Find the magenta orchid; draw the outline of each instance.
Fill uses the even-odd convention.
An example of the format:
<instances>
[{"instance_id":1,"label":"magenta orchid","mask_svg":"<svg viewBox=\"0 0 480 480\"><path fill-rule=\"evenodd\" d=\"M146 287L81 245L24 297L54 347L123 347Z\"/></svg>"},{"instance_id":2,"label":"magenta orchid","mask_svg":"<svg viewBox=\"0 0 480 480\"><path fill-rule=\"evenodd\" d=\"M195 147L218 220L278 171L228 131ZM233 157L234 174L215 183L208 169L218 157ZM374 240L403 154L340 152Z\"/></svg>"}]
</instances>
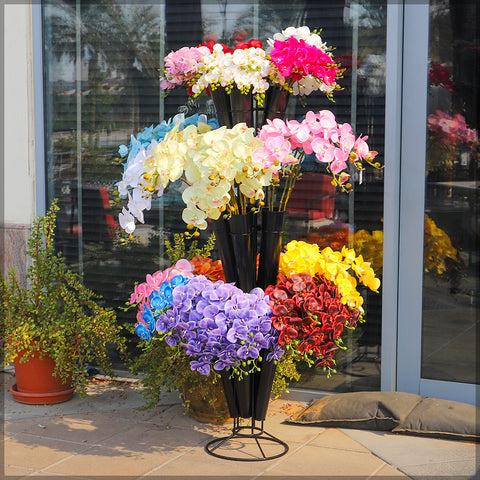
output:
<instances>
[{"instance_id":1,"label":"magenta orchid","mask_svg":"<svg viewBox=\"0 0 480 480\"><path fill-rule=\"evenodd\" d=\"M331 50L322 40L316 31L311 32L307 26L297 28L290 27L274 35L273 39L267 40L271 48L268 53L278 73L270 79L296 95L308 95L317 90L324 92L330 99L337 86L336 80L341 77L343 70L335 63Z\"/></svg>"}]
</instances>

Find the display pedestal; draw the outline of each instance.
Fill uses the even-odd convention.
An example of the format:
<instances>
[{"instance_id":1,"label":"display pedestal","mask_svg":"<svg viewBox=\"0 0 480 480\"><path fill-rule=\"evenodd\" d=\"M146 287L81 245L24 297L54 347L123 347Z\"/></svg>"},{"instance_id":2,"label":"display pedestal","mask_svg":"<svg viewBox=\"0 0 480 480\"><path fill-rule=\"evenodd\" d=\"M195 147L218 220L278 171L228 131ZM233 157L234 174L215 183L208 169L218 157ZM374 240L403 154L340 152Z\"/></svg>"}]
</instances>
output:
<instances>
[{"instance_id":1,"label":"display pedestal","mask_svg":"<svg viewBox=\"0 0 480 480\"><path fill-rule=\"evenodd\" d=\"M287 453L289 448L286 443L265 431L263 420L257 423L252 417L250 425L240 425L241 418L234 418L232 433L228 436L212 440L206 444L205 449L207 453L218 458L237 461L261 461L274 459L282 456ZM237 456L239 451L244 453L243 457Z\"/></svg>"},{"instance_id":2,"label":"display pedestal","mask_svg":"<svg viewBox=\"0 0 480 480\"><path fill-rule=\"evenodd\" d=\"M241 461L259 461L272 459L284 455L288 450L287 444L264 430L264 421L266 416L276 368L276 364L272 361L261 360L260 370L245 376L240 380L231 375L230 371L224 369L220 372L226 400L230 414L233 418L233 426L232 433L228 436L210 441L205 447L207 453L220 458ZM241 420L250 418L250 425L241 425ZM237 456L240 451L244 456ZM266 358L266 351L262 356Z\"/></svg>"}]
</instances>

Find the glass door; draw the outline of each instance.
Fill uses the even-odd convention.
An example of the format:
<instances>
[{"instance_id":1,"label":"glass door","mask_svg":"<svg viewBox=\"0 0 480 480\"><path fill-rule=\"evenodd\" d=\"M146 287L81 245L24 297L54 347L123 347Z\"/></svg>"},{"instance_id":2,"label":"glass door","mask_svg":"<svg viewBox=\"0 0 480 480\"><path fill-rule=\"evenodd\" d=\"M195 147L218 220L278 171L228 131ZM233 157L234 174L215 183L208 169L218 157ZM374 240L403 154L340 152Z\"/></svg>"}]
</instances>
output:
<instances>
[{"instance_id":1,"label":"glass door","mask_svg":"<svg viewBox=\"0 0 480 480\"><path fill-rule=\"evenodd\" d=\"M405 22L404 107L404 143L410 142L402 151L400 239L397 389L475 404L475 385L479 383L476 369L479 289L480 229L478 210L480 203L480 154L478 134L479 120L478 100L479 46L479 3L433 0L429 6L416 5L416 11L406 8ZM417 89L426 93L420 103L412 104L409 87L413 86L416 69ZM428 33L411 33L419 17L429 23ZM416 37L416 49L410 57L408 49ZM426 60L424 70L418 71L422 54Z\"/></svg>"},{"instance_id":2,"label":"glass door","mask_svg":"<svg viewBox=\"0 0 480 480\"><path fill-rule=\"evenodd\" d=\"M145 276L171 265L164 251L165 240L173 241L175 234L185 231L185 224L179 220L184 206L182 199L183 182L179 181L171 187L169 195L154 199L132 241L122 244L117 219L122 207L112 199L123 169L119 145L129 145L131 137L178 114L215 114L213 102L206 94L193 101L185 89L175 89L168 96L162 95L158 75L166 52L212 40L233 46L238 42L252 38L259 39L267 46L267 39L289 26L308 25L311 30L322 29L322 40L335 48L334 52L343 69L342 90L336 93L334 103L323 95L310 95L306 105L302 99L291 95L287 118L300 120L310 111L332 110L339 123L350 123L357 134L368 135L368 146L384 158L386 0L341 2L248 0L244 2L178 1L145 2L117 0L101 2L48 0L42 3L44 48L47 187L48 203L56 196L61 207L58 217L57 244L70 266L83 273L85 284L103 297L106 304L117 309L119 322L134 322L131 313L118 309L129 298L133 284L144 281ZM353 192L348 195L333 187L323 165L311 155L303 162L302 175L289 202L288 218L283 239L285 244L294 239L341 251L343 245L353 248L374 266L377 276L382 276L383 208L383 170L370 169L355 177ZM380 385L382 309L382 294L363 290L365 321L348 340L348 351L338 359L338 374L328 379L322 368L313 369L301 364L301 377L295 386L310 392L327 391L378 390ZM209 232L205 231L199 239L201 243L207 240Z\"/></svg>"}]
</instances>

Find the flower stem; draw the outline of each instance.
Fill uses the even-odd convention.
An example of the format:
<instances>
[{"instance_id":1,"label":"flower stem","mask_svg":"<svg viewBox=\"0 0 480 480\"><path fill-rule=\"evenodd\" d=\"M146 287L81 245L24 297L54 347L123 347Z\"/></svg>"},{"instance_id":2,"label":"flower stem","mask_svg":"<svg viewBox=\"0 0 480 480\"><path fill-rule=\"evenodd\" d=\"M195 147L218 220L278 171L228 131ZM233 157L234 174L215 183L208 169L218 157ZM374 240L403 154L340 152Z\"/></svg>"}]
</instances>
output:
<instances>
[{"instance_id":1,"label":"flower stem","mask_svg":"<svg viewBox=\"0 0 480 480\"><path fill-rule=\"evenodd\" d=\"M305 153L300 153L298 158L299 160L297 164L292 167L291 172L288 176L285 185L280 202L279 207L279 211L285 211L287 204L292 192L295 185L296 181L299 177L301 173L301 166Z\"/></svg>"}]
</instances>

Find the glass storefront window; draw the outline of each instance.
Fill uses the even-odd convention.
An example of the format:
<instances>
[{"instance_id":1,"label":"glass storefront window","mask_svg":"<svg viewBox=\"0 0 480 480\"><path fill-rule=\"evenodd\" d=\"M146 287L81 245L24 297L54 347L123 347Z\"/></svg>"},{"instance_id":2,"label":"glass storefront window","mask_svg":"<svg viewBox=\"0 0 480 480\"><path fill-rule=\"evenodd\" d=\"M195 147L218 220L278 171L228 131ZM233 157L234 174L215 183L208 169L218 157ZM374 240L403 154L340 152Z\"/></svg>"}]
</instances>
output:
<instances>
[{"instance_id":1,"label":"glass storefront window","mask_svg":"<svg viewBox=\"0 0 480 480\"><path fill-rule=\"evenodd\" d=\"M477 2L453 2L432 1L430 6L429 67L425 224L422 347L422 378L455 382L478 383L475 369L476 361L478 318L476 311L479 295L479 281L480 227L478 211L480 205L479 176L480 171L478 79L479 67L479 10Z\"/></svg>"},{"instance_id":2,"label":"glass storefront window","mask_svg":"<svg viewBox=\"0 0 480 480\"><path fill-rule=\"evenodd\" d=\"M210 38L231 45L238 38L258 38L266 45L267 38L289 26L307 25L312 29L322 29L322 39L335 48L335 57L346 70L334 103L319 95L309 96L305 106L297 97L290 100L288 118L300 120L307 111L332 110L339 122L351 123L356 133L369 136L368 145L383 158L385 87L386 1L317 2L312 0L297 2L246 1L241 3L197 1L179 3L173 0L154 4L110 0L97 5L91 2L51 0L43 4L44 30L48 199L59 198L61 207L57 241L69 263L83 273L87 285L103 296L108 304L118 308L127 300L134 283L167 264L163 241L186 228L179 219L183 208L180 192L172 192L155 203L132 242L125 246L119 242L118 211L111 195L123 169L115 161L119 145L129 143L130 136L179 112L214 114L213 104L206 95L193 102L178 88L165 98L160 90L158 70L166 53L184 46L195 46ZM355 190L349 195L333 190L319 162L307 161L290 202L284 242L295 239L339 249L344 245L356 248L373 266L381 279L382 258L383 172L370 170L355 177ZM297 386L310 389L338 391L380 389L381 295L364 290L366 321L350 338L347 353L339 359L337 375L327 380L322 370L305 370ZM135 320L119 312L119 321ZM206 240L207 232L199 240Z\"/></svg>"}]
</instances>

